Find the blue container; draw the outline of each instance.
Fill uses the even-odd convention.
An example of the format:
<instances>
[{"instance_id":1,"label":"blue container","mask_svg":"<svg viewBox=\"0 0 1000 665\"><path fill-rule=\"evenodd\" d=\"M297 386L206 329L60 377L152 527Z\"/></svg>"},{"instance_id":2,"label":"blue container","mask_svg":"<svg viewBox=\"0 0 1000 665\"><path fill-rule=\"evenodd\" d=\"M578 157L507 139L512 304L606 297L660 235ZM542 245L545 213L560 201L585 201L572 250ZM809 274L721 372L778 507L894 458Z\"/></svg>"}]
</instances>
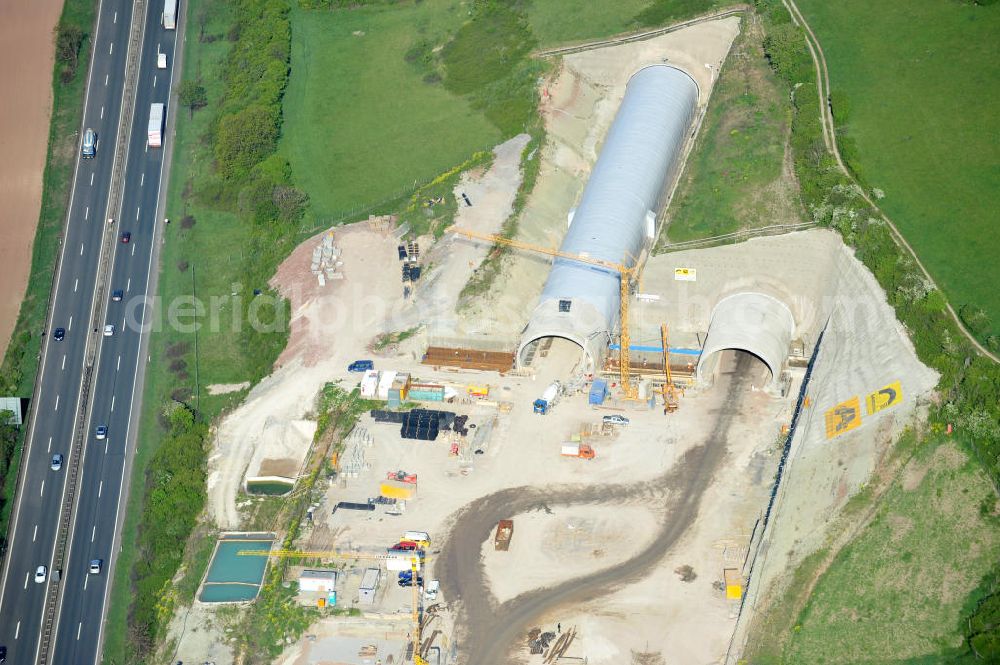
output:
<instances>
[{"instance_id":1,"label":"blue container","mask_svg":"<svg viewBox=\"0 0 1000 665\"><path fill-rule=\"evenodd\" d=\"M589 396L589 404L594 405L602 405L606 398L608 393L608 385L606 380L602 379L595 379L592 384Z\"/></svg>"}]
</instances>

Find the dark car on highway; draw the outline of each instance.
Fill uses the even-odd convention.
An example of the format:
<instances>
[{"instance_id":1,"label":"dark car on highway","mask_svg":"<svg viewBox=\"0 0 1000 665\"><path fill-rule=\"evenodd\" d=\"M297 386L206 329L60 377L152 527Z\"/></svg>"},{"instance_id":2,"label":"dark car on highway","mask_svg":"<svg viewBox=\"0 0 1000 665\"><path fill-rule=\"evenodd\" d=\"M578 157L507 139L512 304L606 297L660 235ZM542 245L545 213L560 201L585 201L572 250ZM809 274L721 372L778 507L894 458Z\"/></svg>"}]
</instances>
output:
<instances>
[{"instance_id":1,"label":"dark car on highway","mask_svg":"<svg viewBox=\"0 0 1000 665\"><path fill-rule=\"evenodd\" d=\"M130 242L131 237L131 233L129 232L123 232L120 239L121 243L126 244Z\"/></svg>"},{"instance_id":2,"label":"dark car on highway","mask_svg":"<svg viewBox=\"0 0 1000 665\"><path fill-rule=\"evenodd\" d=\"M53 335L54 341L62 341L65 337L65 329L60 327L55 329Z\"/></svg>"},{"instance_id":3,"label":"dark car on highway","mask_svg":"<svg viewBox=\"0 0 1000 665\"><path fill-rule=\"evenodd\" d=\"M122 301L124 293L124 291L119 289L120 290L114 290L112 296L112 300L116 302Z\"/></svg>"}]
</instances>

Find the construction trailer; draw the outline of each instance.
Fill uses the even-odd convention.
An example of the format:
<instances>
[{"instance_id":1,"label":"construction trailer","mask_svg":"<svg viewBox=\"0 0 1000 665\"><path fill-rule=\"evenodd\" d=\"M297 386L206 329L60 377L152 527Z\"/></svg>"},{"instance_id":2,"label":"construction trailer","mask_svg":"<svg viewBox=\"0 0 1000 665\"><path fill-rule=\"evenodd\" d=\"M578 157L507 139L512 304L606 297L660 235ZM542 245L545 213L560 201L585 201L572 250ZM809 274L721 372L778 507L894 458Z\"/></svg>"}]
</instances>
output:
<instances>
[{"instance_id":1,"label":"construction trailer","mask_svg":"<svg viewBox=\"0 0 1000 665\"><path fill-rule=\"evenodd\" d=\"M381 575L380 568L367 568L364 573L359 588L359 603L365 605L373 605L376 600L377 590Z\"/></svg>"}]
</instances>

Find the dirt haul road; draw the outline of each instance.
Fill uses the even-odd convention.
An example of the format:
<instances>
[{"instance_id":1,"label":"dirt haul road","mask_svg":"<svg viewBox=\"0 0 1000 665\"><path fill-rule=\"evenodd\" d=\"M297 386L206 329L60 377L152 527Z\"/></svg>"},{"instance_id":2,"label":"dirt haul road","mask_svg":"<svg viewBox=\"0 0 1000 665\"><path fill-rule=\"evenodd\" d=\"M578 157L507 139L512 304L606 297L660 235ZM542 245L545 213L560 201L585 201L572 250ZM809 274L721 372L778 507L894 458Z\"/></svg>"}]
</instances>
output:
<instances>
[{"instance_id":1,"label":"dirt haul road","mask_svg":"<svg viewBox=\"0 0 1000 665\"><path fill-rule=\"evenodd\" d=\"M728 357L713 390L724 394L715 424L702 444L689 450L667 474L653 481L630 484L574 487L566 486L546 489L519 487L501 491L474 501L459 512L450 535L437 560L436 571L447 597L457 599L460 662L481 665L499 665L512 662L525 644L527 629L545 614L559 607L585 603L643 578L668 552L695 519L703 492L725 454L727 435L751 382L756 360L746 353ZM664 521L651 543L635 557L619 565L550 587L530 591L498 606L492 594L480 559L482 542L490 537L497 521L523 512L575 504L607 504L610 511L623 502L662 502Z\"/></svg>"}]
</instances>

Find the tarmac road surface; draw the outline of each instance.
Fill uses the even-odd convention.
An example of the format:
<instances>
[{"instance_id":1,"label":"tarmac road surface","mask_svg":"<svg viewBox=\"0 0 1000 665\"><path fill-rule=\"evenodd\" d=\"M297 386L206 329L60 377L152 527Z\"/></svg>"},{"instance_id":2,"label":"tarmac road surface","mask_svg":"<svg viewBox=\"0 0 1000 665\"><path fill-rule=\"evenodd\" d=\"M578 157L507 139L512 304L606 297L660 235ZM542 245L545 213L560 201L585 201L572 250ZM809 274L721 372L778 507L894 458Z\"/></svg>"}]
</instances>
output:
<instances>
[{"instance_id":1,"label":"tarmac road surface","mask_svg":"<svg viewBox=\"0 0 1000 665\"><path fill-rule=\"evenodd\" d=\"M480 498L462 509L437 561L435 572L447 597L458 600L459 651L462 662L496 665L512 662L525 646L527 629L543 615L556 608L588 602L644 577L668 552L695 519L702 496L725 453L727 434L743 398L747 393L756 360L747 354L737 354L730 367L724 367L712 390L726 392L713 429L702 444L688 451L667 474L655 480L625 485L599 485L548 490L521 487L508 489ZM626 500L663 501L665 520L651 543L633 559L586 576L566 581L551 587L529 591L498 606L489 588L480 556L481 546L500 519L546 506L582 504L608 504L609 509Z\"/></svg>"},{"instance_id":2,"label":"tarmac road surface","mask_svg":"<svg viewBox=\"0 0 1000 665\"><path fill-rule=\"evenodd\" d=\"M133 117L126 125L129 152L118 156L124 165L121 215L113 226L108 226L110 187L124 88L133 3L126 0L100 0L96 28L90 32L93 46L82 128L94 128L99 138L97 157L77 162L48 329L66 328L65 339L57 342L48 334L43 343L35 416L29 426L22 471L22 484L14 506L0 594L0 644L8 648L8 663L33 663L38 657L46 593L52 581L52 566L65 481L70 465L80 464L75 520L71 527L54 638L48 662L82 664L99 662L108 589L114 562L129 460L135 440L137 397L142 388L145 336L136 324L151 310L144 303L154 264L158 207L164 150L146 147L146 127L151 103L169 101L172 69L156 69L156 53L165 52L172 67L176 32L164 30L160 24L161 3L150 0L142 17L144 27ZM77 421L88 334L99 344L81 459L71 459L70 452ZM101 245L113 233L108 290L125 290L123 302L95 302ZM105 337L90 329L92 310L103 314L102 322L116 325L115 335ZM57 452L66 455L62 471L51 471L49 459ZM46 583L32 581L38 565L49 567ZM98 441L92 433L97 424L109 426L107 439ZM102 574L88 574L91 559L103 559ZM121 232L132 233L128 245L116 241ZM170 141L170 131L164 128L165 141Z\"/></svg>"}]
</instances>

